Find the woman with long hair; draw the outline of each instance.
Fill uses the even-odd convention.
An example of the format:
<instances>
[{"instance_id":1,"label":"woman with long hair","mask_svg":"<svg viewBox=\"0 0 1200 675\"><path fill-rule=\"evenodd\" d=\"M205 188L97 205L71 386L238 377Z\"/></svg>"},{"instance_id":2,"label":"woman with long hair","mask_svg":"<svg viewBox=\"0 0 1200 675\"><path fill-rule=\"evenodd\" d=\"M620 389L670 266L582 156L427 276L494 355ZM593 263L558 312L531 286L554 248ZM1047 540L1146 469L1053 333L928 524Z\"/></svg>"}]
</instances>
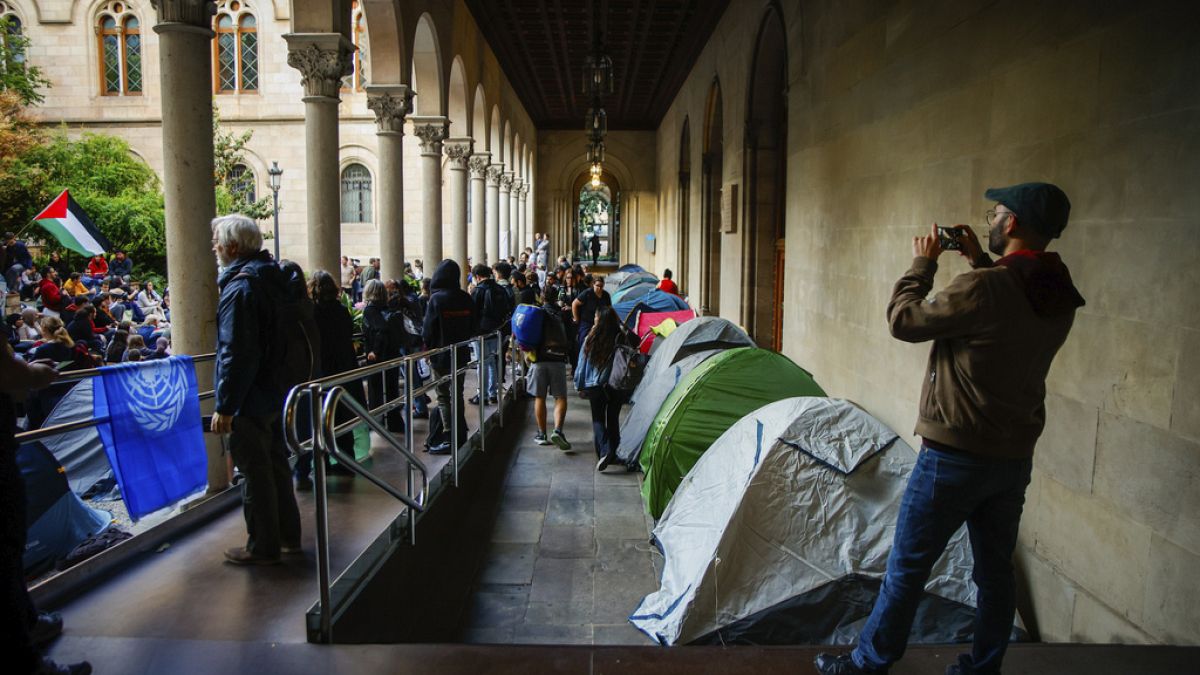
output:
<instances>
[{"instance_id":1,"label":"woman with long hair","mask_svg":"<svg viewBox=\"0 0 1200 675\"><path fill-rule=\"evenodd\" d=\"M106 350L105 361L110 364L121 362L128 348L130 334L128 330L118 329L115 333Z\"/></svg>"},{"instance_id":2,"label":"woman with long hair","mask_svg":"<svg viewBox=\"0 0 1200 675\"><path fill-rule=\"evenodd\" d=\"M372 364L390 360L402 355L395 339L390 338L387 319L389 297L384 283L377 278L368 282L364 291L363 326L365 348L368 362ZM391 400L400 396L399 368L393 368L385 373L372 375L368 379L368 399L372 408L382 405L385 400ZM384 421L390 432L397 433L404 431L403 407L397 407L386 415Z\"/></svg>"},{"instance_id":3,"label":"woman with long hair","mask_svg":"<svg viewBox=\"0 0 1200 675\"><path fill-rule=\"evenodd\" d=\"M615 389L607 385L619 344L629 345L630 341L615 312L611 307L601 307L596 313L596 319L584 340L575 374L576 388L587 394L591 409L595 447L598 459L597 470L602 472L615 458L620 441L619 418L621 408L629 399L631 393Z\"/></svg>"},{"instance_id":4,"label":"woman with long hair","mask_svg":"<svg viewBox=\"0 0 1200 675\"><path fill-rule=\"evenodd\" d=\"M41 338L27 354L27 360L49 360L55 362L67 361L72 359L75 342L68 332L61 319L57 317L47 316L41 318L37 325L40 332Z\"/></svg>"}]
</instances>

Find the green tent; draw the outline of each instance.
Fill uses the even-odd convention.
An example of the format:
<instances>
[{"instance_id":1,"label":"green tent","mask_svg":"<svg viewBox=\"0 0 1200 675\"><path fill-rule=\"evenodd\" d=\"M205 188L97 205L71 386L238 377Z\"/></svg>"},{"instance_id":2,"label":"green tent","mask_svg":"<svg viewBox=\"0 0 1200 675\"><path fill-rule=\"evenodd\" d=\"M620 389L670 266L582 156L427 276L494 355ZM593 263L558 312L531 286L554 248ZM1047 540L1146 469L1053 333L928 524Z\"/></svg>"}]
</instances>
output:
<instances>
[{"instance_id":1,"label":"green tent","mask_svg":"<svg viewBox=\"0 0 1200 675\"><path fill-rule=\"evenodd\" d=\"M683 478L717 438L746 414L775 401L798 396L826 396L809 373L779 353L764 349L746 347L727 350L706 360L677 384L660 408L646 436L641 453L641 464L645 474L642 493L649 513L656 519L660 517Z\"/></svg>"}]
</instances>

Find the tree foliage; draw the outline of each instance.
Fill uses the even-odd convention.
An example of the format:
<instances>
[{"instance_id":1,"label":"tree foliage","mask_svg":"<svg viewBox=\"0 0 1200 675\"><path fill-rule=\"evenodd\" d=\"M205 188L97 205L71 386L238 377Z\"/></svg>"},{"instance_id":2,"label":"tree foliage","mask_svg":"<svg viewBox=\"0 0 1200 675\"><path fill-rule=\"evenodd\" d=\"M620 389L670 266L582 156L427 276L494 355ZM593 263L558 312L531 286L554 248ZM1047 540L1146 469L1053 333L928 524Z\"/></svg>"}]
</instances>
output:
<instances>
[{"instance_id":1,"label":"tree foliage","mask_svg":"<svg viewBox=\"0 0 1200 675\"><path fill-rule=\"evenodd\" d=\"M256 220L262 220L272 216L273 212L272 200L266 196L252 201L253 184L239 181L235 173L235 167L246 164L245 155L245 148L253 136L253 130L248 130L238 133L227 131L221 127L219 111L214 104L213 115L214 159L214 171L217 215L240 213Z\"/></svg>"},{"instance_id":2,"label":"tree foliage","mask_svg":"<svg viewBox=\"0 0 1200 675\"><path fill-rule=\"evenodd\" d=\"M0 91L15 93L24 106L43 102L43 95L37 90L51 86L49 80L44 76L39 68L28 63L26 56L28 52L29 38L17 30L8 17L0 18Z\"/></svg>"},{"instance_id":3,"label":"tree foliage","mask_svg":"<svg viewBox=\"0 0 1200 675\"><path fill-rule=\"evenodd\" d=\"M579 231L588 233L592 232L593 226L599 222L601 213L608 213L611 201L610 197L606 194L604 189L592 189L588 186L581 190L579 212Z\"/></svg>"}]
</instances>

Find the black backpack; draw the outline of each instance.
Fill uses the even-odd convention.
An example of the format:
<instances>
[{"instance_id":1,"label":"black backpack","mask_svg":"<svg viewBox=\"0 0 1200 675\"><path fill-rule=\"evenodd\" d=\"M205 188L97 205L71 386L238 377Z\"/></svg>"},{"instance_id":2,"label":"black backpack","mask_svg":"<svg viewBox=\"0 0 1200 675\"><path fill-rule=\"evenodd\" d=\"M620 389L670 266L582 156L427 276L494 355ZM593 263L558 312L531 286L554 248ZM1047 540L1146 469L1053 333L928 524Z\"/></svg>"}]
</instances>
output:
<instances>
[{"instance_id":1,"label":"black backpack","mask_svg":"<svg viewBox=\"0 0 1200 675\"><path fill-rule=\"evenodd\" d=\"M263 311L263 321L262 332L266 334L269 348L265 350L262 365L277 392L285 393L297 385L320 377L319 356L319 330L316 325L312 301L288 296L281 285L267 283L257 276L243 272L236 275L233 279L248 279L253 293L264 295L263 301L259 306Z\"/></svg>"},{"instance_id":2,"label":"black backpack","mask_svg":"<svg viewBox=\"0 0 1200 675\"><path fill-rule=\"evenodd\" d=\"M413 332L410 328L415 328L415 322L402 311L403 310L386 310L382 312L386 327L386 335L388 354L399 355L403 350L419 346L422 341L421 336Z\"/></svg>"},{"instance_id":3,"label":"black backpack","mask_svg":"<svg viewBox=\"0 0 1200 675\"><path fill-rule=\"evenodd\" d=\"M632 391L637 387L645 373L645 369L649 358L637 349L624 344L618 344L614 352L608 385L617 391Z\"/></svg>"},{"instance_id":4,"label":"black backpack","mask_svg":"<svg viewBox=\"0 0 1200 675\"><path fill-rule=\"evenodd\" d=\"M494 319L499 322L497 327L506 335L511 333L510 319L515 307L513 298L506 289L498 284L494 284L485 287L485 292L483 310L483 315L489 319Z\"/></svg>"}]
</instances>

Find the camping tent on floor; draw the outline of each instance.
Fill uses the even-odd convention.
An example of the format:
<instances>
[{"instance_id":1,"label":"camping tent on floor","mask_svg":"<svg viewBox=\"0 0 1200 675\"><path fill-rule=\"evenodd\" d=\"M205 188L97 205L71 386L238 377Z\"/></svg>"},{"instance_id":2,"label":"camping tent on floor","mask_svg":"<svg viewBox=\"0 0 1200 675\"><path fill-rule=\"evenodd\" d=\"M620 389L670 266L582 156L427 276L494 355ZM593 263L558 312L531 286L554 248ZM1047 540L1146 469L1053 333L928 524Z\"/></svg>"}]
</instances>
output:
<instances>
[{"instance_id":1,"label":"camping tent on floor","mask_svg":"<svg viewBox=\"0 0 1200 675\"><path fill-rule=\"evenodd\" d=\"M667 312L639 312L635 332L639 340L639 350L644 354L649 354L653 346L659 342L681 325L696 318L695 310L690 309Z\"/></svg>"},{"instance_id":2,"label":"camping tent on floor","mask_svg":"<svg viewBox=\"0 0 1200 675\"><path fill-rule=\"evenodd\" d=\"M37 574L68 554L88 537L102 532L112 520L110 513L88 507L70 489L65 471L49 450L38 441L20 445L17 455L17 461L25 484L27 517L27 542L23 557L23 566L27 575Z\"/></svg>"},{"instance_id":3,"label":"camping tent on floor","mask_svg":"<svg viewBox=\"0 0 1200 675\"><path fill-rule=\"evenodd\" d=\"M642 492L649 514L659 519L679 483L713 441L746 414L768 403L795 396L824 396L824 392L806 371L781 354L768 350L748 347L726 350L706 360L695 368L674 387L658 411L646 435L640 459L645 475Z\"/></svg>"},{"instance_id":4,"label":"camping tent on floor","mask_svg":"<svg viewBox=\"0 0 1200 675\"><path fill-rule=\"evenodd\" d=\"M726 319L711 316L697 318L682 324L667 337L658 341L653 349L642 380L632 395L631 407L621 426L618 458L629 467L638 467L639 455L648 430L662 405L676 385L696 367L710 357L727 349L755 346L753 340L741 329Z\"/></svg>"},{"instance_id":5,"label":"camping tent on floor","mask_svg":"<svg viewBox=\"0 0 1200 675\"><path fill-rule=\"evenodd\" d=\"M846 400L800 397L776 401L746 415L717 439L680 485L652 535L666 558L659 590L647 596L629 618L636 627L663 645L694 643L813 644L850 644L871 610L886 564L901 500L916 454L894 432ZM911 634L911 641L941 643L969 640L973 620L975 588L971 580L972 559L965 531L960 529L934 567Z\"/></svg>"},{"instance_id":6,"label":"camping tent on floor","mask_svg":"<svg viewBox=\"0 0 1200 675\"><path fill-rule=\"evenodd\" d=\"M655 290L655 283L643 283L629 286L624 286L619 288L610 294L614 303L629 300L635 300L644 296Z\"/></svg>"},{"instance_id":7,"label":"camping tent on floor","mask_svg":"<svg viewBox=\"0 0 1200 675\"><path fill-rule=\"evenodd\" d=\"M623 265L618 268L617 272L625 273L640 272L646 272L645 268L639 265L631 263L628 263Z\"/></svg>"},{"instance_id":8,"label":"camping tent on floor","mask_svg":"<svg viewBox=\"0 0 1200 675\"><path fill-rule=\"evenodd\" d=\"M64 468L72 491L82 496L101 480L113 480L114 474L96 426L80 429L47 437L41 441ZM65 395L61 398L44 422L42 427L49 427L92 418L94 414L93 405L93 377L79 382Z\"/></svg>"},{"instance_id":9,"label":"camping tent on floor","mask_svg":"<svg viewBox=\"0 0 1200 675\"><path fill-rule=\"evenodd\" d=\"M638 311L653 312L666 312L690 309L687 302L680 297L661 290L654 290L641 297L633 300L626 299L618 302L614 302L613 307L621 321L631 330L636 326L636 319Z\"/></svg>"}]
</instances>

